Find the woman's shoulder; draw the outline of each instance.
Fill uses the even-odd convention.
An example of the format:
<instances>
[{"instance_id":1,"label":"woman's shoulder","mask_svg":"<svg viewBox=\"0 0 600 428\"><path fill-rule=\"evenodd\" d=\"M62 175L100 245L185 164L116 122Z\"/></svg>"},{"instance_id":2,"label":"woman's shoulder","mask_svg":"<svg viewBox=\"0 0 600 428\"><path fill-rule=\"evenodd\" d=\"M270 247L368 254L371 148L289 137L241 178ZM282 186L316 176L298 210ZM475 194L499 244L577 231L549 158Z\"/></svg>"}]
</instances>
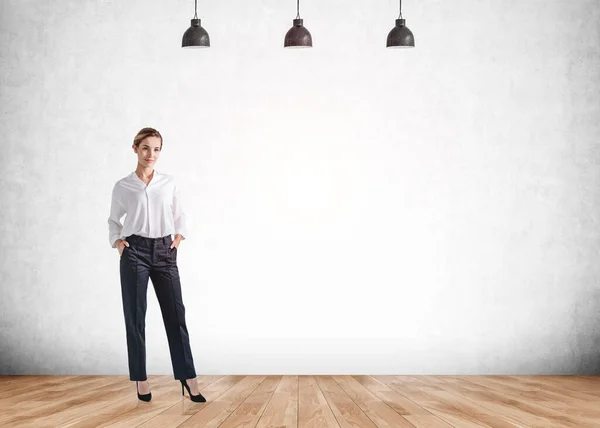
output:
<instances>
[{"instance_id":1,"label":"woman's shoulder","mask_svg":"<svg viewBox=\"0 0 600 428\"><path fill-rule=\"evenodd\" d=\"M115 182L113 187L116 188L117 188L124 185L126 182L130 180L132 176L135 172L132 172L126 176L119 179Z\"/></svg>"},{"instance_id":2,"label":"woman's shoulder","mask_svg":"<svg viewBox=\"0 0 600 428\"><path fill-rule=\"evenodd\" d=\"M127 179L131 179L135 173L135 171L133 171L131 172L125 176L121 178L116 182L119 183L129 180Z\"/></svg>"},{"instance_id":3,"label":"woman's shoulder","mask_svg":"<svg viewBox=\"0 0 600 428\"><path fill-rule=\"evenodd\" d=\"M167 173L156 171L161 177L164 180L172 182L176 182L177 180L176 175L172 173Z\"/></svg>"}]
</instances>

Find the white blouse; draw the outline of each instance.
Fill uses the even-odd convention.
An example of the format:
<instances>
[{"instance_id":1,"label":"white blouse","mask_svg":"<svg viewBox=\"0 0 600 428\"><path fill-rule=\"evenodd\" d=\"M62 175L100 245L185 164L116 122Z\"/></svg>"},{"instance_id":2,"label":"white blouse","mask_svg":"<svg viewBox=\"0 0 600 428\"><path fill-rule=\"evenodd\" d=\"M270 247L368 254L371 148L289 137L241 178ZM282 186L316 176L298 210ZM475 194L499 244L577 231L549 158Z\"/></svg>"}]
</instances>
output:
<instances>
[{"instance_id":1,"label":"white blouse","mask_svg":"<svg viewBox=\"0 0 600 428\"><path fill-rule=\"evenodd\" d=\"M138 176L135 171L118 181L113 187L110 214L108 219L109 233L109 240L112 247L116 249L116 239L122 239L133 234L153 238L163 237L170 234L174 235L181 234L183 240L187 234L186 218L182 208L181 197L174 175L160 173L155 168L153 178L147 186ZM124 222L120 223L124 214L125 216Z\"/></svg>"}]
</instances>

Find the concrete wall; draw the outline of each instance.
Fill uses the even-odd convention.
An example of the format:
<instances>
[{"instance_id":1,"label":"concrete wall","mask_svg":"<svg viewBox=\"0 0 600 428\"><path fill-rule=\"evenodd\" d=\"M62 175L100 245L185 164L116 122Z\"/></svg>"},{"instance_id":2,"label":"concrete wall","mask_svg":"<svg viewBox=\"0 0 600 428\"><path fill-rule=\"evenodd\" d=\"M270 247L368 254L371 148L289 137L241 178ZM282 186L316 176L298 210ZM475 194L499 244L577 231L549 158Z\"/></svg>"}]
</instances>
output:
<instances>
[{"instance_id":1,"label":"concrete wall","mask_svg":"<svg viewBox=\"0 0 600 428\"><path fill-rule=\"evenodd\" d=\"M295 1L200 1L198 14L213 41L209 50L182 50L180 40L193 15L193 1L64 1L2 1L0 17L0 113L1 144L0 373L5 374L127 374L127 357L119 278L119 255L109 244L107 223L112 185L137 167L130 141L142 126L156 127L164 135L164 149L156 169L176 175L181 183L190 235L180 246L178 260L194 358L198 374L376 373L481 374L600 373L600 188L600 3L596 1L403 1L403 14L417 41L415 50L386 50L385 39L398 14L397 1L302 0L301 14L315 41L313 50L283 50L283 38L296 14ZM172 373L165 332L153 288L149 285L146 333L149 375Z\"/></svg>"}]
</instances>

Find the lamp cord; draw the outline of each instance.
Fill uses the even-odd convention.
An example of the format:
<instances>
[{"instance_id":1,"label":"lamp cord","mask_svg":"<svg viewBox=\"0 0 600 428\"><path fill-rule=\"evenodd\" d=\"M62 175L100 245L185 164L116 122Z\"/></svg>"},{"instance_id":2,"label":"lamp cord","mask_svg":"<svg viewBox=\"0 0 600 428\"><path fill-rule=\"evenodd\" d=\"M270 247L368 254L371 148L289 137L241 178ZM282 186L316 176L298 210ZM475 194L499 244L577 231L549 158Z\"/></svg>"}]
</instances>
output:
<instances>
[{"instance_id":1,"label":"lamp cord","mask_svg":"<svg viewBox=\"0 0 600 428\"><path fill-rule=\"evenodd\" d=\"M401 0L399 0L399 19L402 19L401 6Z\"/></svg>"},{"instance_id":2,"label":"lamp cord","mask_svg":"<svg viewBox=\"0 0 600 428\"><path fill-rule=\"evenodd\" d=\"M299 19L300 18L299 9L299 1L301 0L297 0L297 14L296 19Z\"/></svg>"},{"instance_id":3,"label":"lamp cord","mask_svg":"<svg viewBox=\"0 0 600 428\"><path fill-rule=\"evenodd\" d=\"M197 0L195 0L195 12L194 19L198 19L197 14Z\"/></svg>"}]
</instances>

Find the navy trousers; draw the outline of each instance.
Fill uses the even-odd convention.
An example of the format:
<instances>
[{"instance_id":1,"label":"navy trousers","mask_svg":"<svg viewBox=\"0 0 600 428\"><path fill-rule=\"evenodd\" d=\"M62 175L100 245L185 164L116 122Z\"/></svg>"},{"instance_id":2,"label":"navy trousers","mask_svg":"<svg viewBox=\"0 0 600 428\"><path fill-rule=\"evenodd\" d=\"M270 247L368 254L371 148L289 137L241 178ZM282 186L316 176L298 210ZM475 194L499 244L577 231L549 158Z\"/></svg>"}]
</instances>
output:
<instances>
[{"instance_id":1,"label":"navy trousers","mask_svg":"<svg viewBox=\"0 0 600 428\"><path fill-rule=\"evenodd\" d=\"M120 260L120 274L127 343L130 381L146 381L145 319L147 306L147 293L148 279L152 281L161 310L167 336L175 379L190 379L196 376L185 318L185 312L177 263L177 248L170 249L172 239L170 235L159 238L149 238L135 235L124 238L131 245L124 247Z\"/></svg>"}]
</instances>

